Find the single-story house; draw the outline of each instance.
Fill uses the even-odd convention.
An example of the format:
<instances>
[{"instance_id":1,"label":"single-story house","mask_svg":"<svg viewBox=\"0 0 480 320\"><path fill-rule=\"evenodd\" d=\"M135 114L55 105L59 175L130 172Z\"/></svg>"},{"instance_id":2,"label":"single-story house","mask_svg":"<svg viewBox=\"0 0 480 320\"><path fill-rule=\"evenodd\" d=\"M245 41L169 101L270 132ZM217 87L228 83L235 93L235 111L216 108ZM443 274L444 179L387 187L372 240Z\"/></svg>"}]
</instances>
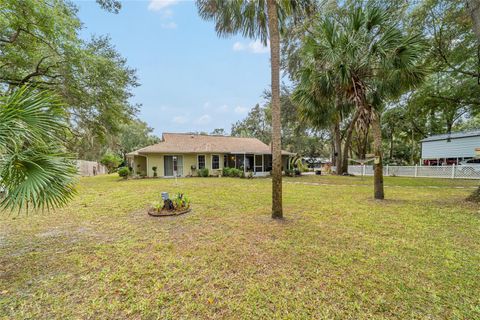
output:
<instances>
[{"instance_id":1,"label":"single-story house","mask_svg":"<svg viewBox=\"0 0 480 320\"><path fill-rule=\"evenodd\" d=\"M449 134L433 135L421 140L421 147L422 161L423 165L445 165L458 164L462 161L471 159L478 156L477 151L480 147L480 130L473 130L475 131L459 132L454 132Z\"/></svg>"},{"instance_id":2,"label":"single-story house","mask_svg":"<svg viewBox=\"0 0 480 320\"><path fill-rule=\"evenodd\" d=\"M236 137L226 136L183 133L163 133L161 142L148 146L127 154L128 165L133 168L134 173L150 177L154 177L153 167L157 167L157 176L161 177L188 176L194 176L198 174L198 169L208 168L210 175L219 175L224 167L236 168L247 172L251 172L256 176L268 175L272 168L272 162L271 147L255 138ZM289 158L295 154L282 150L282 161L284 170L289 167Z\"/></svg>"}]
</instances>

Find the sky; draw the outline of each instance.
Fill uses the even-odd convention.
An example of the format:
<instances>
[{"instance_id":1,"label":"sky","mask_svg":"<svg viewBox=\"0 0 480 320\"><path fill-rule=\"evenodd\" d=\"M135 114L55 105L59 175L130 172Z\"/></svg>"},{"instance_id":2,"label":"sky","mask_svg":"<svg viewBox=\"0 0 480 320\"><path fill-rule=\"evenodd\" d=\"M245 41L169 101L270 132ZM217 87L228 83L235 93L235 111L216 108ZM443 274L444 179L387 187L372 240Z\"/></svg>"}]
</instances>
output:
<instances>
[{"instance_id":1,"label":"sky","mask_svg":"<svg viewBox=\"0 0 480 320\"><path fill-rule=\"evenodd\" d=\"M227 38L219 38L215 32L213 22L200 19L193 1L166 0L140 0L122 1L122 8L119 14L113 14L101 9L94 0L77 0L78 14L84 25L81 35L83 39L88 39L93 35L109 35L120 54L127 59L129 67L136 69L141 86L134 89L133 103L142 104L138 117L154 129L154 134L160 135L164 132L192 132L197 131L210 132L216 128L224 128L229 134L232 123L245 117L250 109L257 103L263 103L262 94L270 85L269 49L263 46L260 42L238 36Z\"/></svg>"}]
</instances>

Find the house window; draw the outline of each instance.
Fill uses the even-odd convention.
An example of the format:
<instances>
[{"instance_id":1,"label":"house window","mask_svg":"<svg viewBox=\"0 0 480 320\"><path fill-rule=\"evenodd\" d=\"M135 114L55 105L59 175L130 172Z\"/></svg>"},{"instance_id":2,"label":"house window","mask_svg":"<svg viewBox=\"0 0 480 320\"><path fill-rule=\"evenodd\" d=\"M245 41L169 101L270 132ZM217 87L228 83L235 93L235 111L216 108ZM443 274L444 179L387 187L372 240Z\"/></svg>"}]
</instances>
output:
<instances>
[{"instance_id":1,"label":"house window","mask_svg":"<svg viewBox=\"0 0 480 320\"><path fill-rule=\"evenodd\" d=\"M205 167L205 155L198 155L197 159L198 165L198 169L204 169Z\"/></svg>"},{"instance_id":2,"label":"house window","mask_svg":"<svg viewBox=\"0 0 480 320\"><path fill-rule=\"evenodd\" d=\"M212 155L212 170L218 169L220 168L219 163L219 155Z\"/></svg>"}]
</instances>

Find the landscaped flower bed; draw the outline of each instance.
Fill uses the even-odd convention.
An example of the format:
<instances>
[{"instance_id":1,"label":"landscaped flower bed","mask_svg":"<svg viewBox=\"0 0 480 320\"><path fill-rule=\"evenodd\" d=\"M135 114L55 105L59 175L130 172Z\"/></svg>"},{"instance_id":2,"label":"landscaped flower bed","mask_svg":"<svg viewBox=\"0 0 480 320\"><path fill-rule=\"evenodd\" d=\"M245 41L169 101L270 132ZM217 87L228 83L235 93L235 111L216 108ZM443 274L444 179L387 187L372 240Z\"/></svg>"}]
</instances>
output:
<instances>
[{"instance_id":1,"label":"landscaped flower bed","mask_svg":"<svg viewBox=\"0 0 480 320\"><path fill-rule=\"evenodd\" d=\"M174 216L183 214L187 213L191 211L190 204L190 199L182 193L178 193L173 199L169 199L168 194L164 192L162 195L162 201L155 202L148 210L149 215L158 217L165 216Z\"/></svg>"}]
</instances>

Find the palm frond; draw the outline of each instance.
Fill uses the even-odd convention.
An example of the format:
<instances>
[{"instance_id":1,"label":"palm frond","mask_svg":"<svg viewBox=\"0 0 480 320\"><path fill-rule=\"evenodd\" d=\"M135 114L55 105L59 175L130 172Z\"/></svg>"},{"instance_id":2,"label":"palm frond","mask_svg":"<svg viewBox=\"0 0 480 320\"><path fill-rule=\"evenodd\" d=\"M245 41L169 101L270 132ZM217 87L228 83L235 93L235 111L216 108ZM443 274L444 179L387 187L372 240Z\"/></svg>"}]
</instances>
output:
<instances>
[{"instance_id":1,"label":"palm frond","mask_svg":"<svg viewBox=\"0 0 480 320\"><path fill-rule=\"evenodd\" d=\"M62 206L70 200L75 194L74 186L77 169L71 158L65 151L63 143L66 127L63 109L58 99L49 92L36 90L28 87L23 87L18 89L11 94L0 98L0 183L7 192L6 197L0 201L0 209L18 210L27 209L50 209Z\"/></svg>"}]
</instances>

